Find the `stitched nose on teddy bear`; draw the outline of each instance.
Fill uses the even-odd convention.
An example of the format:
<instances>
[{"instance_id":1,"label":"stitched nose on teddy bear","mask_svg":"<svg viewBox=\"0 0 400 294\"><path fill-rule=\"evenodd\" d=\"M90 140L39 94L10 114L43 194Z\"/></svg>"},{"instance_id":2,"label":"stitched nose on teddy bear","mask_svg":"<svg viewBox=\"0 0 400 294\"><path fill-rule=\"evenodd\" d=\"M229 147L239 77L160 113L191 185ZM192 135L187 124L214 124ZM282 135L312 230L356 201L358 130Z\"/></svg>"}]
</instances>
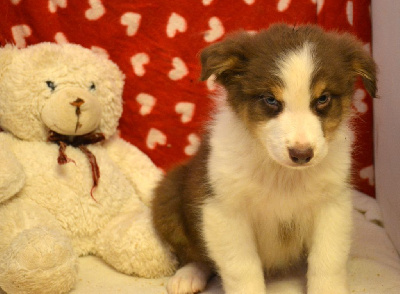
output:
<instances>
[{"instance_id":1,"label":"stitched nose on teddy bear","mask_svg":"<svg viewBox=\"0 0 400 294\"><path fill-rule=\"evenodd\" d=\"M75 130L75 134L77 132L78 128L82 127L82 125L79 121L79 117L81 113L81 109L80 108L85 102L84 100L78 97L76 100L70 103L71 105L76 107L76 111L75 111L77 118L76 126Z\"/></svg>"},{"instance_id":2,"label":"stitched nose on teddy bear","mask_svg":"<svg viewBox=\"0 0 400 294\"><path fill-rule=\"evenodd\" d=\"M51 130L63 135L74 136L78 136L90 133L96 130L100 124L101 116L101 106L96 97L87 91L79 88L66 91L60 91L51 95L48 100L44 101L44 105L41 112L41 118L44 124Z\"/></svg>"}]
</instances>

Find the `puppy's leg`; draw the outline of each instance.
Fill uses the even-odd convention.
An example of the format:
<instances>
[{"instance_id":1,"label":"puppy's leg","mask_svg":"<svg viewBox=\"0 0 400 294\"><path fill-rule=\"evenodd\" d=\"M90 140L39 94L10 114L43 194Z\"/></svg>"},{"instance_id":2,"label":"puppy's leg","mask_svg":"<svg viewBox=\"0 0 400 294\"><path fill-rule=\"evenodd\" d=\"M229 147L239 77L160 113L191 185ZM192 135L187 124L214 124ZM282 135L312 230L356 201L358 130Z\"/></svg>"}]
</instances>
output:
<instances>
[{"instance_id":1,"label":"puppy's leg","mask_svg":"<svg viewBox=\"0 0 400 294\"><path fill-rule=\"evenodd\" d=\"M187 264L183 267L178 270L175 274L169 281L167 286L167 290L169 294L188 294L197 293L205 289L207 282L210 277L212 272L210 268L206 265L202 263L198 262L193 262Z\"/></svg>"},{"instance_id":2,"label":"puppy's leg","mask_svg":"<svg viewBox=\"0 0 400 294\"><path fill-rule=\"evenodd\" d=\"M347 282L347 261L351 243L351 230L352 226L351 205L350 195L348 197L340 200L341 203L329 204L322 208L316 220L315 224L313 240L311 246L308 261L308 294L349 294Z\"/></svg>"},{"instance_id":3,"label":"puppy's leg","mask_svg":"<svg viewBox=\"0 0 400 294\"><path fill-rule=\"evenodd\" d=\"M264 294L266 290L262 266L254 239L254 234L249 223L245 217L239 213L233 213L223 208L218 204L212 203L204 204L203 211L203 231L209 254L217 266L219 274L220 274L225 292L231 294L247 294L251 293Z\"/></svg>"}]
</instances>

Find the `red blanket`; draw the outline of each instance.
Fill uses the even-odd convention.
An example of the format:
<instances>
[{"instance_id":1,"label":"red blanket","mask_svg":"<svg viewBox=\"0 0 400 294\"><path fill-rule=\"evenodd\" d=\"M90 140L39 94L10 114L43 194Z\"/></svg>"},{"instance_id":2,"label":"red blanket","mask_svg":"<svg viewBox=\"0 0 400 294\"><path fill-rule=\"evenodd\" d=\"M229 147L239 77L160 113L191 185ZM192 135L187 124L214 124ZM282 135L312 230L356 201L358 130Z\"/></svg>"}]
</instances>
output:
<instances>
[{"instance_id":1,"label":"red blanket","mask_svg":"<svg viewBox=\"0 0 400 294\"><path fill-rule=\"evenodd\" d=\"M0 0L0 44L13 43L20 47L44 41L77 43L94 50L102 51L118 64L127 77L124 94L124 111L120 124L121 136L138 147L152 158L156 164L165 169L187 158L195 152L200 139L201 125L206 118L211 106L207 84L199 81L200 68L198 58L200 49L221 38L228 32L238 29L257 30L276 22L299 23L316 23L326 28L352 32L364 42L368 51L371 46L370 0L170 0L132 0L128 1L104 0ZM353 182L359 190L374 197L372 131L372 101L361 86L358 84L353 106L358 115L355 121L357 127Z\"/></svg>"}]
</instances>

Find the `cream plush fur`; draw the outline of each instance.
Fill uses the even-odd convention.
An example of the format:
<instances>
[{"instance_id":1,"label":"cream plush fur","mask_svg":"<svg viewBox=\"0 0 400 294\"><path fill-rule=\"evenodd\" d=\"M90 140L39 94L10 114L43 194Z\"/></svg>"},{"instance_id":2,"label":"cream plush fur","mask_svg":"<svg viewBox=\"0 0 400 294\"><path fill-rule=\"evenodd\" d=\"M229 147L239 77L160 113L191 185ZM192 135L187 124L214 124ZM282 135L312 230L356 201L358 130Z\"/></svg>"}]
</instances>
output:
<instances>
[{"instance_id":1,"label":"cream plush fur","mask_svg":"<svg viewBox=\"0 0 400 294\"><path fill-rule=\"evenodd\" d=\"M0 165L0 287L8 293L65 293L72 289L78 278L78 256L92 254L100 257L117 270L127 274L145 277L155 277L172 274L177 264L169 250L160 243L152 227L149 207L151 190L162 174L147 156L117 136L118 121L122 112L122 93L124 77L116 65L108 59L78 45L43 43L23 49L7 46L0 50ZM102 142L86 146L96 158L100 171L100 179L97 187L93 189L93 199L90 194L93 184L92 169L88 159L78 147L66 146L65 155L74 162L58 165L59 145L47 141L50 130L69 136L80 135L93 132L102 132L106 139ZM79 123L76 106L71 105L78 97L86 101L80 106Z\"/></svg>"}]
</instances>

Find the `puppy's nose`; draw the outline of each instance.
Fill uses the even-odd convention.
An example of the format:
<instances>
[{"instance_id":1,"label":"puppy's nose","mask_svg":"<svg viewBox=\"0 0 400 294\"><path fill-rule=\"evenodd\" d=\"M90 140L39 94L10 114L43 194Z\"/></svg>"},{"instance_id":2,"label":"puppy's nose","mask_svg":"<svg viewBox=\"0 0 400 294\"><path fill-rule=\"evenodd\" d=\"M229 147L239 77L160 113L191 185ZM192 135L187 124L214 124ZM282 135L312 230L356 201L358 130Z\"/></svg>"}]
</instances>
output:
<instances>
[{"instance_id":1,"label":"puppy's nose","mask_svg":"<svg viewBox=\"0 0 400 294\"><path fill-rule=\"evenodd\" d=\"M308 147L301 147L289 148L289 155L292 161L297 164L302 164L307 163L312 159L314 155L313 150L312 148L307 146Z\"/></svg>"}]
</instances>

